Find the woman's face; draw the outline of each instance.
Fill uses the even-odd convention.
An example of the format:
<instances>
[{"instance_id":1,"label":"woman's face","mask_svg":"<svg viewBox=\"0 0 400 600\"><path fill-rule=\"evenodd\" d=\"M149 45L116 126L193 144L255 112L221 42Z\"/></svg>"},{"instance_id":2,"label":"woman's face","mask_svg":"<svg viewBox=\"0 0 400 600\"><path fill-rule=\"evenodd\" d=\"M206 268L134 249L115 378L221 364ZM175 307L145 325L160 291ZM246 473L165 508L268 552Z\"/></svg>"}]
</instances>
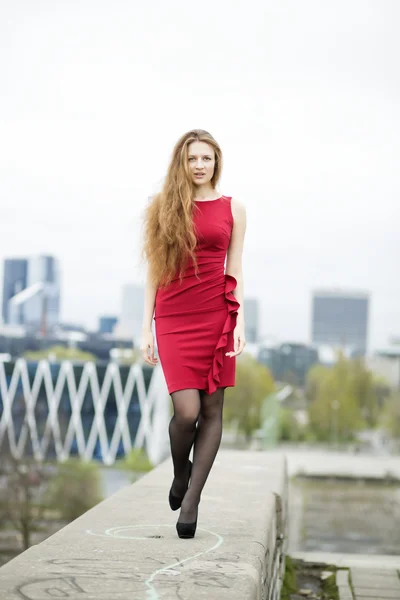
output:
<instances>
[{"instance_id":1,"label":"woman's face","mask_svg":"<svg viewBox=\"0 0 400 600\"><path fill-rule=\"evenodd\" d=\"M193 183L196 185L203 185L209 183L213 176L215 167L215 153L213 148L205 142L197 141L191 143L188 147L188 159L189 169L192 176Z\"/></svg>"}]
</instances>

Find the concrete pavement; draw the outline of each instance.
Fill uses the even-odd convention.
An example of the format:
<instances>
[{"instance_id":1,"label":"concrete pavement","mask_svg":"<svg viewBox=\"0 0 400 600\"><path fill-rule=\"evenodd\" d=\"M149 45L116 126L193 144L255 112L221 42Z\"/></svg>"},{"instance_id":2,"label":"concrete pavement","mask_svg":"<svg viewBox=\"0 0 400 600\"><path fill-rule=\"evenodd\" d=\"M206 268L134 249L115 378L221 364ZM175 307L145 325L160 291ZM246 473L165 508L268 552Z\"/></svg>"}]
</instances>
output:
<instances>
[{"instance_id":1,"label":"concrete pavement","mask_svg":"<svg viewBox=\"0 0 400 600\"><path fill-rule=\"evenodd\" d=\"M255 452L220 451L202 497L197 533L193 540L182 540L177 537L175 525L179 512L171 513L167 499L172 477L172 466L169 460L132 485L125 487L40 544L31 548L0 569L0 599L5 600L40 600L59 598L95 600L258 600L262 598L278 600L284 565L283 554L287 541L287 480L283 455Z\"/></svg>"}]
</instances>

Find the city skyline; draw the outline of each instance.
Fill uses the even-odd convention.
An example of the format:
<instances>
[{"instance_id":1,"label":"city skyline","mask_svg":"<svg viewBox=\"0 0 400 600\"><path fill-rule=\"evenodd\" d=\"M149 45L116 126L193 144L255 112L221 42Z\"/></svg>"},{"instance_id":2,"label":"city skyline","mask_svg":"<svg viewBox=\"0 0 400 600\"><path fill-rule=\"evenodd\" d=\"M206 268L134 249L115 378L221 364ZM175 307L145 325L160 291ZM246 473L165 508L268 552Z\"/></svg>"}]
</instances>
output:
<instances>
[{"instance_id":1,"label":"city skyline","mask_svg":"<svg viewBox=\"0 0 400 600\"><path fill-rule=\"evenodd\" d=\"M24 257L14 258L6 257L3 264L4 270L2 285L2 319L4 324L15 326L23 326L30 330L41 331L45 333L50 329L59 324L60 304L60 282L58 261L53 256L43 255L36 255Z\"/></svg>"},{"instance_id":2,"label":"city skyline","mask_svg":"<svg viewBox=\"0 0 400 600\"><path fill-rule=\"evenodd\" d=\"M0 60L0 187L3 209L0 224L0 258L43 253L57 256L63 264L61 320L83 323L94 330L100 314L117 314L123 284L144 284L144 269L140 259L141 222L148 197L160 187L174 143L183 132L195 126L209 129L223 147L224 163L220 192L239 198L247 207L248 224L243 259L245 295L260 300L261 333L283 339L310 340L311 292L316 288L365 288L371 296L370 349L385 346L390 338L400 334L400 291L398 273L400 207L396 157L400 134L400 76L396 61L400 43L395 26L400 16L400 5L390 0L373 4L355 0L327 5L316 0L273 2L254 1L243 10L239 5L207 2L201 16L182 0L164 4L135 6L119 0L112 7L89 0L84 6L45 0L39 8L24 0L3 5L0 32L4 47ZM217 45L204 41L204 31L219 41ZM167 17L173 11L173 24Z\"/></svg>"},{"instance_id":3,"label":"city skyline","mask_svg":"<svg viewBox=\"0 0 400 600\"><path fill-rule=\"evenodd\" d=\"M249 344L293 343L307 344L316 348L331 346L332 349L341 347L345 352L366 354L368 346L369 310L370 297L367 292L358 290L326 289L312 290L312 317L310 323L311 334L308 340L297 340L292 337L285 338L263 334L260 330L259 298L244 296L244 308L246 315L246 339ZM133 343L137 348L140 342L145 292L144 286L130 283L122 285L120 309L115 315L101 313L97 317L97 327L91 331L115 335L119 338L133 339ZM7 257L4 262L5 267L11 267L10 274L14 275L13 289L18 283L17 297L32 288L49 269L47 261L55 261L54 257L40 255L31 257ZM10 285L6 270L1 289L9 291ZM9 304L3 299L3 318ZM76 325L90 331L89 327L82 322ZM58 318L57 325L69 324ZM12 324L24 324L24 317L17 322ZM58 286L57 308L60 303L59 290ZM14 294L8 294L10 300ZM387 343L392 344L392 337ZM3 322L11 323L10 319ZM54 269L50 269L50 275Z\"/></svg>"}]
</instances>

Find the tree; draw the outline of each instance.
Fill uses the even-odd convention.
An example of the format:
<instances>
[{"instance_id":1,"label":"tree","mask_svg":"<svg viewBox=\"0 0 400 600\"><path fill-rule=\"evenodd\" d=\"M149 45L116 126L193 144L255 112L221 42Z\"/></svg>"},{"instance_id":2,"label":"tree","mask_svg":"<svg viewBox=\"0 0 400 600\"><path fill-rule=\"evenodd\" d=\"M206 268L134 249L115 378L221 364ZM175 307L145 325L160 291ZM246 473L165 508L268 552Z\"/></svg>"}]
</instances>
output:
<instances>
[{"instance_id":1,"label":"tree","mask_svg":"<svg viewBox=\"0 0 400 600\"><path fill-rule=\"evenodd\" d=\"M318 394L321 383L324 379L329 373L330 369L320 364L316 364L309 369L306 379L305 393L306 397L310 403L314 402Z\"/></svg>"},{"instance_id":2,"label":"tree","mask_svg":"<svg viewBox=\"0 0 400 600\"><path fill-rule=\"evenodd\" d=\"M293 409L280 407L279 414L279 439L282 441L291 441L295 442L300 441L304 439L304 427L300 425L296 418Z\"/></svg>"},{"instance_id":3,"label":"tree","mask_svg":"<svg viewBox=\"0 0 400 600\"><path fill-rule=\"evenodd\" d=\"M377 396L377 387L378 381L374 376L372 372L367 369L363 360L359 358L352 361L349 376L349 386L351 394L353 394L361 411L362 416L368 427L375 427L379 416L380 408Z\"/></svg>"},{"instance_id":4,"label":"tree","mask_svg":"<svg viewBox=\"0 0 400 600\"><path fill-rule=\"evenodd\" d=\"M78 459L70 459L59 465L57 474L50 483L48 494L48 505L59 511L62 518L68 521L72 521L94 506L102 500L100 475L98 466L94 463L90 462L85 462Z\"/></svg>"},{"instance_id":5,"label":"tree","mask_svg":"<svg viewBox=\"0 0 400 600\"><path fill-rule=\"evenodd\" d=\"M26 551L32 544L32 533L39 531L46 531L51 521L60 517L64 520L71 521L102 500L100 489L100 475L97 465L73 460L57 465L43 464L31 459L24 459L18 460L10 456L2 459L0 471L0 523L4 527L20 533L22 541L22 549Z\"/></svg>"},{"instance_id":6,"label":"tree","mask_svg":"<svg viewBox=\"0 0 400 600\"><path fill-rule=\"evenodd\" d=\"M125 469L134 473L145 473L151 471L154 467L150 461L145 450L142 448L132 448L129 453L125 455L124 460L121 462L121 466Z\"/></svg>"},{"instance_id":7,"label":"tree","mask_svg":"<svg viewBox=\"0 0 400 600\"><path fill-rule=\"evenodd\" d=\"M395 391L386 401L384 407L381 417L381 423L382 425L394 439L400 440L400 391Z\"/></svg>"},{"instance_id":8,"label":"tree","mask_svg":"<svg viewBox=\"0 0 400 600\"><path fill-rule=\"evenodd\" d=\"M3 462L0 474L4 484L0 486L1 495L0 500L0 511L3 523L9 523L21 534L24 551L31 546L31 534L39 529L39 524L42 519L45 508L43 497L48 477L42 465L33 460L17 460L12 457Z\"/></svg>"},{"instance_id":9,"label":"tree","mask_svg":"<svg viewBox=\"0 0 400 600\"><path fill-rule=\"evenodd\" d=\"M374 427L377 423L379 414L381 393L379 389L380 383L366 367L362 359L348 360L341 354L336 362L331 368L316 366L310 369L307 379L306 394L309 404L309 415L310 427L319 439L350 439L355 431L363 427Z\"/></svg>"},{"instance_id":10,"label":"tree","mask_svg":"<svg viewBox=\"0 0 400 600\"><path fill-rule=\"evenodd\" d=\"M237 362L236 371L236 385L227 389L224 411L224 422L229 425L236 425L239 431L244 434L247 440L250 440L252 433L261 427L261 409L263 400L274 390L275 385L272 377L269 371L266 367L259 363L250 354L243 354Z\"/></svg>"}]
</instances>

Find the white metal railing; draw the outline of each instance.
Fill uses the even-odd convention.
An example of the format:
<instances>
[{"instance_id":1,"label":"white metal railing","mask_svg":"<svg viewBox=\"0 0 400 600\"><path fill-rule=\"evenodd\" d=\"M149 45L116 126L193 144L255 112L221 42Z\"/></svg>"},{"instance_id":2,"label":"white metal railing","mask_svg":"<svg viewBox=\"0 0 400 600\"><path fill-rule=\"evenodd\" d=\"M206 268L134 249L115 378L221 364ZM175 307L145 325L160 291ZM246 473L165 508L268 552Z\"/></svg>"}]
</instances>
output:
<instances>
[{"instance_id":1,"label":"white metal railing","mask_svg":"<svg viewBox=\"0 0 400 600\"><path fill-rule=\"evenodd\" d=\"M121 442L126 454L132 447L139 448L146 447L149 458L153 464L158 464L165 456L168 451L168 443L169 397L161 367L157 366L152 374L149 386L146 392L142 366L137 363L130 367L125 387L123 389L119 365L111 362L107 365L103 382L100 388L95 362L84 363L79 385L76 383L73 365L70 361L63 361L55 381L50 369L50 363L46 360L41 360L37 365L32 383L29 380L28 365L25 359L18 359L15 363L11 376L7 382L5 364L0 362L0 397L2 401L3 409L0 413L0 449L6 435L10 450L14 457L21 458L26 454L27 444L30 438L33 456L38 460L46 459L50 441L53 436L55 452L58 460L65 460L70 456L72 447L75 441L78 455L87 461L93 458L95 449L99 444L103 462L109 465L114 463ZM128 411L135 385L140 407L140 420L135 439L131 439L128 421ZM117 410L117 417L111 439L107 437L104 409L110 392L113 387ZM93 397L94 414L89 434L86 441L82 423L81 410L85 395L89 389ZM35 411L40 390L44 385L48 411L42 435L39 435ZM61 396L67 391L69 396L71 412L64 441L60 432L59 413ZM22 388L22 394L17 398L24 403L25 416L17 439L13 419L13 407L16 397L17 390Z\"/></svg>"}]
</instances>

